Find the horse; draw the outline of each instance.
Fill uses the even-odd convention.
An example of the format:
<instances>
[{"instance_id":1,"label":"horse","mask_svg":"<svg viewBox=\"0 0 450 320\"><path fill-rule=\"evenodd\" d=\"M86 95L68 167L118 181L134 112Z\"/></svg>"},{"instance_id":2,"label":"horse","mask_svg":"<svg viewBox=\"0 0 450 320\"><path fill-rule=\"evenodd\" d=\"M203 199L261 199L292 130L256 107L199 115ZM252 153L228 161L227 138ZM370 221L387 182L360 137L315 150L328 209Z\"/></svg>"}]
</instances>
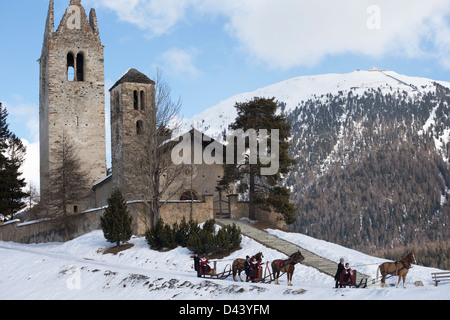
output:
<instances>
[{"instance_id":1,"label":"horse","mask_svg":"<svg viewBox=\"0 0 450 320\"><path fill-rule=\"evenodd\" d=\"M237 259L233 261L232 267L233 277L234 281L237 281L236 276L236 274L238 274L241 282L243 282L242 278L241 277L241 272L245 270L245 265L244 265L246 260L244 259ZM260 262L261 264L263 256L262 252L260 252L251 257L251 259L252 261L255 257L259 264Z\"/></svg>"},{"instance_id":2,"label":"horse","mask_svg":"<svg viewBox=\"0 0 450 320\"><path fill-rule=\"evenodd\" d=\"M382 276L381 283L382 287L386 286L385 281L387 275L398 276L398 282L396 287L397 289L399 284L402 278L403 280L403 286L405 289L405 279L409 269L413 266L411 266L412 263L417 264L414 254L411 252L399 261L395 262L386 262L380 265L377 270L377 280L380 272Z\"/></svg>"},{"instance_id":3,"label":"horse","mask_svg":"<svg viewBox=\"0 0 450 320\"><path fill-rule=\"evenodd\" d=\"M271 265L273 274L274 276L275 284L279 284L278 280L280 275L280 272L285 272L287 273L288 285L292 287L292 280L293 274L295 270L295 264L302 262L305 258L304 257L300 252L301 251L297 251L297 252L293 254L286 260L274 260Z\"/></svg>"}]
</instances>

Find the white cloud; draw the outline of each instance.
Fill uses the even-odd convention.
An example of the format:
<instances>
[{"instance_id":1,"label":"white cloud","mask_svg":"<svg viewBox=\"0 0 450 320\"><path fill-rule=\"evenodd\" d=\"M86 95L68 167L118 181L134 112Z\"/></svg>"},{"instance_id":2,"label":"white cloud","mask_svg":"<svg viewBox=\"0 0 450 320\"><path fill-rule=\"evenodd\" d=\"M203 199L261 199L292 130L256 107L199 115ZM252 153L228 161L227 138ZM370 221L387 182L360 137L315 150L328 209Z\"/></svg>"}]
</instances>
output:
<instances>
[{"instance_id":1,"label":"white cloud","mask_svg":"<svg viewBox=\"0 0 450 320\"><path fill-rule=\"evenodd\" d=\"M85 1L96 7L106 7L116 12L120 20L132 23L151 32L151 35L157 36L168 33L179 21L184 19L185 15L185 10L192 4L197 2L197 0L93 0L89 1Z\"/></svg>"},{"instance_id":2,"label":"white cloud","mask_svg":"<svg viewBox=\"0 0 450 320\"><path fill-rule=\"evenodd\" d=\"M26 181L27 183L31 183L39 189L40 185L40 153L39 142L35 142L31 143L25 139L21 139L23 144L27 148L25 160L21 168L22 176Z\"/></svg>"},{"instance_id":3,"label":"white cloud","mask_svg":"<svg viewBox=\"0 0 450 320\"><path fill-rule=\"evenodd\" d=\"M176 48L172 48L162 54L159 60L161 61L163 70L178 76L183 76L187 77L191 79L195 78L202 73L196 68L194 61L197 52L195 49L191 48L187 50L183 50Z\"/></svg>"},{"instance_id":4,"label":"white cloud","mask_svg":"<svg viewBox=\"0 0 450 320\"><path fill-rule=\"evenodd\" d=\"M258 1L242 0L242 5L231 7L228 11L230 18L228 29L251 55L275 68L289 68L293 66L312 66L328 56L349 53L380 57L389 54L411 57L418 57L427 53L427 49L422 47L423 40L427 39L436 47L439 43L437 36L442 30L448 30L448 26L436 19L434 24L430 23L431 18L441 17L450 12L450 3L441 1L356 1L352 0L330 1L320 1L262 0ZM379 28L369 28L374 18L379 20ZM448 51L440 54L441 58L447 57ZM367 9L379 8L378 12Z\"/></svg>"},{"instance_id":5,"label":"white cloud","mask_svg":"<svg viewBox=\"0 0 450 320\"><path fill-rule=\"evenodd\" d=\"M20 137L24 136L31 137L32 140L39 140L39 107L35 104L24 101L22 97L16 95L16 101L12 103L5 102L4 105L9 113L8 119L9 127L11 131Z\"/></svg>"},{"instance_id":6,"label":"white cloud","mask_svg":"<svg viewBox=\"0 0 450 320\"><path fill-rule=\"evenodd\" d=\"M342 0L338 1L288 0L230 0L226 1L206 0L90 0L96 5L100 5L114 10L120 19L134 24L156 36L171 32L176 24L189 18L188 14L199 16L207 14L220 14L225 16L228 21L224 28L251 57L274 68L290 68L296 66L313 66L328 56L350 53L378 57L393 55L409 57L434 57L445 67L450 68L450 47L449 38L450 28L446 19L450 13L450 2L446 0ZM379 23L379 27L373 27L374 22Z\"/></svg>"}]
</instances>

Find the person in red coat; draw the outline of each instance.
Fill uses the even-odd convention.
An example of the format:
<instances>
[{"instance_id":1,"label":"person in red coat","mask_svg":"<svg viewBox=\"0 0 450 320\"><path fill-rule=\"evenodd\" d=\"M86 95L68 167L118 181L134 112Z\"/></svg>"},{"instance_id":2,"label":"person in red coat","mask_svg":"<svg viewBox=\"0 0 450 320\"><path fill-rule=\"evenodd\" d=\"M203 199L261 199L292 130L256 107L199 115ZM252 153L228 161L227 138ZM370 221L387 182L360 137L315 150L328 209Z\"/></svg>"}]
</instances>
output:
<instances>
[{"instance_id":1,"label":"person in red coat","mask_svg":"<svg viewBox=\"0 0 450 320\"><path fill-rule=\"evenodd\" d=\"M353 270L350 268L349 263L345 263L345 268L342 273L342 284L345 286L350 285L354 283L353 274Z\"/></svg>"},{"instance_id":2,"label":"person in red coat","mask_svg":"<svg viewBox=\"0 0 450 320\"><path fill-rule=\"evenodd\" d=\"M256 278L257 280L259 277L260 264L257 262L256 258L253 258L253 260L251 263L250 268L249 277L253 282Z\"/></svg>"},{"instance_id":3,"label":"person in red coat","mask_svg":"<svg viewBox=\"0 0 450 320\"><path fill-rule=\"evenodd\" d=\"M203 256L200 262L201 262L201 266L202 274L210 273L211 269L209 265L209 261L205 258L207 257Z\"/></svg>"}]
</instances>

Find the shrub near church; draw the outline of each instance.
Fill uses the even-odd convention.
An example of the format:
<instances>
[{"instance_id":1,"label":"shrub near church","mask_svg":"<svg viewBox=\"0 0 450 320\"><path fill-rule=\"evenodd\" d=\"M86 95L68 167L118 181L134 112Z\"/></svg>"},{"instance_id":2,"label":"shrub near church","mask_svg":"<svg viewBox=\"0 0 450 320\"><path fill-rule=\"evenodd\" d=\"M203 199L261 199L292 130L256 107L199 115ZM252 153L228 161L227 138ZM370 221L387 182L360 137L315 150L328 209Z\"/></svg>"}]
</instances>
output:
<instances>
[{"instance_id":1,"label":"shrub near church","mask_svg":"<svg viewBox=\"0 0 450 320\"><path fill-rule=\"evenodd\" d=\"M241 231L235 224L223 227L216 234L215 229L215 220L209 220L205 222L202 228L198 226L198 223L191 220L188 223L184 217L182 221L179 225L176 223L171 226L164 223L161 218L154 227L150 228L146 233L145 237L147 242L152 249L158 250L173 249L179 246L186 247L193 252L201 254L221 254L239 248L242 240Z\"/></svg>"},{"instance_id":2,"label":"shrub near church","mask_svg":"<svg viewBox=\"0 0 450 320\"><path fill-rule=\"evenodd\" d=\"M131 225L132 221L132 217L127 210L126 202L122 195L120 189L115 189L112 194L112 195L108 200L108 206L105 210L104 215L100 219L102 229L105 237L109 242L114 243L119 246L121 242L125 242L131 239L132 233L132 229Z\"/></svg>"}]
</instances>

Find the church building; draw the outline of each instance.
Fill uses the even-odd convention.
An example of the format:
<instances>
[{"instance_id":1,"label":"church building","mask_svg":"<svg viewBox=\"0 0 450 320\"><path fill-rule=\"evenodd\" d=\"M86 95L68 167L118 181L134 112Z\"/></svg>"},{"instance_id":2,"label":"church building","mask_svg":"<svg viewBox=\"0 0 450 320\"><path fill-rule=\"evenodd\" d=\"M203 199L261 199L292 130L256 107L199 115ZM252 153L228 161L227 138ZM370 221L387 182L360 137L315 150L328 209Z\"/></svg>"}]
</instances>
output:
<instances>
[{"instance_id":1,"label":"church building","mask_svg":"<svg viewBox=\"0 0 450 320\"><path fill-rule=\"evenodd\" d=\"M180 165L170 157L166 171L159 175L159 184L151 182L145 175L149 176L147 168L152 165L148 141L156 137L160 138L156 133L156 83L139 71L131 68L110 88L105 88L104 51L95 10L91 9L88 16L80 0L71 0L57 28L55 30L54 0L50 0L40 60L39 98L41 202L45 203L48 188L53 185L51 172L58 168L58 151L62 149L65 139L70 140L75 147L81 164L81 171L86 172L91 190L87 199L66 205L69 213L70 234L65 233L58 219L44 219L22 224L19 220L0 226L0 240L24 243L66 241L67 237L74 238L101 228L100 220L112 191L118 187L127 201L127 208L133 218L133 235L142 236L158 217L168 224L192 219L200 223L213 218L235 218L248 217L249 207L247 202L238 200L238 195L231 190L218 190L217 186L224 173L223 165L216 163L186 164ZM193 129L183 135L182 143L169 139L156 143L159 154L168 155L160 149L171 149L182 158L198 156L196 150L214 158L223 152L223 145ZM105 112L110 112L112 169L107 169ZM159 185L159 214L152 212L148 189ZM262 222L277 223L276 216L258 208L255 217ZM105 104L105 90L110 92L110 109Z\"/></svg>"},{"instance_id":2,"label":"church building","mask_svg":"<svg viewBox=\"0 0 450 320\"><path fill-rule=\"evenodd\" d=\"M147 155L141 141L143 136L155 133L151 129L156 128L155 93L155 82L135 69L129 69L110 89L105 87L104 64L104 47L101 41L95 10L91 9L88 17L80 0L71 0L56 31L54 17L54 0L50 0L40 63L40 168L42 197L45 198L45 191L49 185L49 173L55 164L55 152L60 146L63 136L69 137L75 143L84 171L89 171L89 179L93 190L90 198L82 203L71 204L70 212L77 213L104 207L113 189L120 188L138 219L142 208L135 204L146 201L143 190L149 187L142 180L142 165ZM188 168L165 194L164 200L168 207L160 214L166 222L179 221L183 215L187 218L194 212L194 218L200 222L226 211L228 199L216 193L216 186L223 174L222 165L198 165ZM105 121L105 89L109 90L110 94L112 171L107 173ZM143 226L135 226L141 234Z\"/></svg>"}]
</instances>

